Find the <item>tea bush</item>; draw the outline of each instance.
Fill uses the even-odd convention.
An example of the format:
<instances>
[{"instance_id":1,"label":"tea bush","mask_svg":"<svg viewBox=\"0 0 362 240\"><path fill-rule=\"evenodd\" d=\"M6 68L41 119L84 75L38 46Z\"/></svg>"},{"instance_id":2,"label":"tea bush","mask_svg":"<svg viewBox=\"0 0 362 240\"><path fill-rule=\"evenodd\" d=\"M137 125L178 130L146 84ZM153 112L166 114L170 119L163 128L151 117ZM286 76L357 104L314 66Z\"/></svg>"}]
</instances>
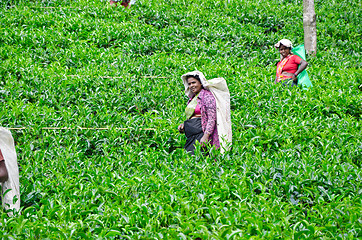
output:
<instances>
[{"instance_id":1,"label":"tea bush","mask_svg":"<svg viewBox=\"0 0 362 240\"><path fill-rule=\"evenodd\" d=\"M20 168L22 214L11 218L1 211L0 238L40 238L203 239L301 239L307 238L338 239L361 239L362 225L361 211L362 97L360 1L316 1L318 40L317 56L308 58L308 71L314 86L306 91L297 88L287 89L273 83L279 54L273 47L279 39L288 38L296 45L303 43L302 0L256 0L138 1L129 9L110 7L106 1L39 1L8 0L0 2L0 126L27 128L13 131ZM233 129L233 149L229 154L191 157L182 150L185 137L177 133L177 125L182 121L186 100L180 75L196 69L204 72L207 78L224 77L230 88ZM74 130L43 130L42 127L68 127ZM106 127L110 130L83 130L78 128Z\"/></svg>"}]
</instances>

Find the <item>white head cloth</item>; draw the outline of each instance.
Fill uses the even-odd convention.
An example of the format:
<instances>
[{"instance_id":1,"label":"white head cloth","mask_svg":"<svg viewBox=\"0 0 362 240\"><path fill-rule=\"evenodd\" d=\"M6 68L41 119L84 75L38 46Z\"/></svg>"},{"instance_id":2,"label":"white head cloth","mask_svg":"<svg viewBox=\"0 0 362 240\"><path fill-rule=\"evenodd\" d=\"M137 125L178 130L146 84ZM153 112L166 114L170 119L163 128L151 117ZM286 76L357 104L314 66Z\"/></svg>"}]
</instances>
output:
<instances>
[{"instance_id":1,"label":"white head cloth","mask_svg":"<svg viewBox=\"0 0 362 240\"><path fill-rule=\"evenodd\" d=\"M217 127L221 150L220 148L221 154L229 150L231 146L232 142L231 114L230 113L230 93L227 86L226 80L223 78L217 78L209 80L206 79L202 72L198 71L193 71L185 74L181 77L183 81L185 88L185 95L191 98L194 94L190 91L189 86L187 80L187 76L191 75L195 76L196 74L200 79L203 87L211 92L215 98L216 102L217 120Z\"/></svg>"},{"instance_id":2,"label":"white head cloth","mask_svg":"<svg viewBox=\"0 0 362 240\"><path fill-rule=\"evenodd\" d=\"M13 215L13 211L20 211L20 201L19 178L19 171L17 161L17 157L15 149L14 141L12 135L10 131L0 126L0 148L3 156L5 160L5 165L7 169L8 175L8 180L2 183L2 204L5 210L12 210L8 212L9 217Z\"/></svg>"},{"instance_id":3,"label":"white head cloth","mask_svg":"<svg viewBox=\"0 0 362 240\"><path fill-rule=\"evenodd\" d=\"M294 48L292 46L292 42L290 40L286 39L283 39L281 40L277 43L275 44L275 48L279 48L281 44L285 46L286 47Z\"/></svg>"}]
</instances>

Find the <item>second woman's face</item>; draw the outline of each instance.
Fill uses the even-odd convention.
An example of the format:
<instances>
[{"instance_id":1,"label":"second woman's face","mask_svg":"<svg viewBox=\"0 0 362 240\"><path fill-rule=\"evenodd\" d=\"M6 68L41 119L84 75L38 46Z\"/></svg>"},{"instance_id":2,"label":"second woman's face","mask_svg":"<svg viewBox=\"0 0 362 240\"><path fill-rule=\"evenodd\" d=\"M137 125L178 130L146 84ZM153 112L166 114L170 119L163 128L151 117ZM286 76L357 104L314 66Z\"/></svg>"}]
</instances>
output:
<instances>
[{"instance_id":1,"label":"second woman's face","mask_svg":"<svg viewBox=\"0 0 362 240\"><path fill-rule=\"evenodd\" d=\"M187 79L190 90L196 95L197 94L201 91L202 87L202 85L196 78L190 77Z\"/></svg>"},{"instance_id":2,"label":"second woman's face","mask_svg":"<svg viewBox=\"0 0 362 240\"><path fill-rule=\"evenodd\" d=\"M279 48L279 51L281 55L285 58L286 57L290 54L290 48L288 48L283 45L282 44Z\"/></svg>"}]
</instances>

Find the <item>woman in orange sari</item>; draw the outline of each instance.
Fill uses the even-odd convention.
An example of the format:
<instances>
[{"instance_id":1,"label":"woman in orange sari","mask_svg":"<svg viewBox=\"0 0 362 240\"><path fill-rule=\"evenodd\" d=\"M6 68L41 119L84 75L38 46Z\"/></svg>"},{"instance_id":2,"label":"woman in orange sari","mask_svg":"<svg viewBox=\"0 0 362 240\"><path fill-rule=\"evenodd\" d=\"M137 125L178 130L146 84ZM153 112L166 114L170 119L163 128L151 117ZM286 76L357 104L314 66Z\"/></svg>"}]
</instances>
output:
<instances>
[{"instance_id":1,"label":"woman in orange sari","mask_svg":"<svg viewBox=\"0 0 362 240\"><path fill-rule=\"evenodd\" d=\"M302 72L307 66L309 64L298 56L293 54L291 50L292 48L292 44L290 40L286 39L282 39L274 46L278 49L281 56L281 61L277 63L277 67L275 83L281 82L285 86L297 86L298 82L298 74Z\"/></svg>"}]
</instances>

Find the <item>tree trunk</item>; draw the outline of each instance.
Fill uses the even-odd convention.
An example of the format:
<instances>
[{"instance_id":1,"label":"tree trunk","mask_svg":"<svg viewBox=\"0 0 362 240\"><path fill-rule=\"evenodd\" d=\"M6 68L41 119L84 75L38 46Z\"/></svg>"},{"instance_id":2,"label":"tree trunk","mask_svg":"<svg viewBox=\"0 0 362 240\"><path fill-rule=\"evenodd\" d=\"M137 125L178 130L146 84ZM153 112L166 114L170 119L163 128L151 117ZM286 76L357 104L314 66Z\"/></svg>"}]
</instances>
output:
<instances>
[{"instance_id":1,"label":"tree trunk","mask_svg":"<svg viewBox=\"0 0 362 240\"><path fill-rule=\"evenodd\" d=\"M316 54L317 43L316 28L316 16L314 6L314 0L303 0L303 17L304 37L304 43L307 54Z\"/></svg>"}]
</instances>

